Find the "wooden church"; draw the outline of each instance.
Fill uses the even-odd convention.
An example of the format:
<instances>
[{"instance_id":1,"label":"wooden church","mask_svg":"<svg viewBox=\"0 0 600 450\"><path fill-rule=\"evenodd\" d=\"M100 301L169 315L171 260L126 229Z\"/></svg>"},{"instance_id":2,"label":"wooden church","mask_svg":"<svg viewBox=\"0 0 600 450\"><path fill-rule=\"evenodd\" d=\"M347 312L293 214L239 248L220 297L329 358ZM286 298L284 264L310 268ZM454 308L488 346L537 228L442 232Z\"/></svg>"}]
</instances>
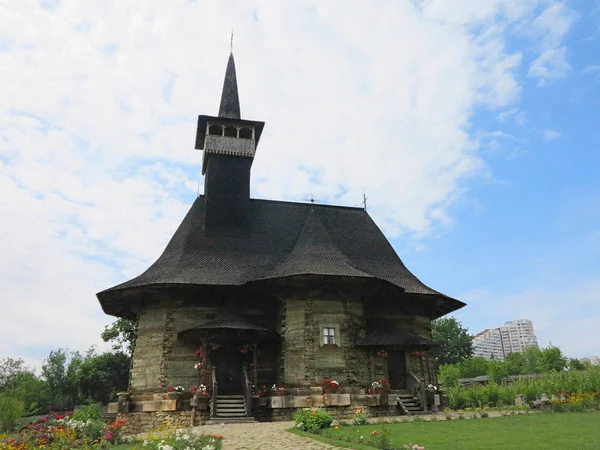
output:
<instances>
[{"instance_id":1,"label":"wooden church","mask_svg":"<svg viewBox=\"0 0 600 450\"><path fill-rule=\"evenodd\" d=\"M143 400L174 385L188 387L204 383L217 403L219 396L241 396L247 414L256 416L261 408L273 409L276 402L262 399L251 409L250 396L293 397L280 406L291 410L304 404L292 398L320 391L323 379L337 380L340 394L368 395L372 382L387 378L392 391L418 396L424 385L435 382L430 321L465 305L426 286L408 270L365 209L309 203L286 202L250 198L251 169L265 122L242 119L233 54L228 60L218 116L199 115L195 147L203 152L204 193L196 199L161 256L142 275L96 294L106 314L137 320L137 338L133 354L129 394ZM354 407L358 402L337 399L338 406ZM218 411L212 402L211 416L227 415ZM266 415L266 420L275 420L276 415Z\"/></svg>"}]
</instances>

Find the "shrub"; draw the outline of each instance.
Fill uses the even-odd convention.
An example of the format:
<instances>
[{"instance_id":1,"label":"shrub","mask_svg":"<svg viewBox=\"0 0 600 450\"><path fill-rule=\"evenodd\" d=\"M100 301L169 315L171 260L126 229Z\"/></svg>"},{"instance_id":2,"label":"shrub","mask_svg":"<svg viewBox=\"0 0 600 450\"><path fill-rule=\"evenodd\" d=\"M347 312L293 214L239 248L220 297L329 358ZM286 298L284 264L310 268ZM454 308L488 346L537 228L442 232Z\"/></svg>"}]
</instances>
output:
<instances>
[{"instance_id":1,"label":"shrub","mask_svg":"<svg viewBox=\"0 0 600 450\"><path fill-rule=\"evenodd\" d=\"M7 431L14 431L19 418L23 416L25 412L25 402L7 392L4 393L0 393L0 432Z\"/></svg>"},{"instance_id":2,"label":"shrub","mask_svg":"<svg viewBox=\"0 0 600 450\"><path fill-rule=\"evenodd\" d=\"M376 430L371 431L369 436L368 443L372 446L378 449L388 450L393 449L390 438L390 431L382 425L379 432Z\"/></svg>"},{"instance_id":3,"label":"shrub","mask_svg":"<svg viewBox=\"0 0 600 450\"><path fill-rule=\"evenodd\" d=\"M74 411L72 417L73 420L81 421L85 422L89 420L103 420L103 412L102 405L95 403L80 408Z\"/></svg>"},{"instance_id":4,"label":"shrub","mask_svg":"<svg viewBox=\"0 0 600 450\"><path fill-rule=\"evenodd\" d=\"M304 431L317 432L318 430L330 427L333 420L327 413L319 409L320 410L303 410L297 413L295 417L296 426Z\"/></svg>"},{"instance_id":5,"label":"shrub","mask_svg":"<svg viewBox=\"0 0 600 450\"><path fill-rule=\"evenodd\" d=\"M367 417L368 419L368 417L367 413L360 409L356 409L355 411L355 415L353 421L353 425L358 426L364 425L368 423Z\"/></svg>"}]
</instances>

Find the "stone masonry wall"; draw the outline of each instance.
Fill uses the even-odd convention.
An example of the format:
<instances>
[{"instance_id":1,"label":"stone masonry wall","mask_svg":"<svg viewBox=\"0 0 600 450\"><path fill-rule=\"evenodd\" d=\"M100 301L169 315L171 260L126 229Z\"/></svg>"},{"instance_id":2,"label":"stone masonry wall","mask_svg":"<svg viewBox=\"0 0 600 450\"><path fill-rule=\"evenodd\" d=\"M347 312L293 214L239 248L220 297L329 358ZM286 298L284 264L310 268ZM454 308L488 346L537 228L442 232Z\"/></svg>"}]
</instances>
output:
<instances>
[{"instance_id":1,"label":"stone masonry wall","mask_svg":"<svg viewBox=\"0 0 600 450\"><path fill-rule=\"evenodd\" d=\"M191 426L192 410L187 410L183 411L174 411L162 412L160 411L146 412L118 413L117 418L125 419L127 422L124 427L124 435L131 435L158 430L162 428L171 427L183 428ZM208 411L196 411L194 426L200 425L206 422L209 417Z\"/></svg>"},{"instance_id":2,"label":"stone masonry wall","mask_svg":"<svg viewBox=\"0 0 600 450\"><path fill-rule=\"evenodd\" d=\"M354 418L356 410L359 409L367 413L368 417L381 417L396 416L401 414L395 406L380 406L358 405L352 405L343 407L337 406L320 407L319 409L324 411L336 420L343 420L350 421ZM296 413L304 408L282 408L280 409L262 409L256 410L254 415L258 421L271 421L276 422L293 420Z\"/></svg>"}]
</instances>

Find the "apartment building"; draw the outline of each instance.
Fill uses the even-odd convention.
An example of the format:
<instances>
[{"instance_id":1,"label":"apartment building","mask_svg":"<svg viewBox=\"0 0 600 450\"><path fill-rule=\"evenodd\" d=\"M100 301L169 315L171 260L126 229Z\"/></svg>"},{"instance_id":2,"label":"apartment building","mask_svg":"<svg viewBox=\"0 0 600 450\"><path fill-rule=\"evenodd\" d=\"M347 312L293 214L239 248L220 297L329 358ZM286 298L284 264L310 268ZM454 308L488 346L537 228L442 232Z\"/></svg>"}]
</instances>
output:
<instances>
[{"instance_id":1,"label":"apartment building","mask_svg":"<svg viewBox=\"0 0 600 450\"><path fill-rule=\"evenodd\" d=\"M528 347L538 347L537 337L535 336L533 324L530 320L524 319L519 319L507 322L502 327L484 330L473 337L473 344L474 356L479 356L491 359L503 360L505 356L511 353L521 353Z\"/></svg>"}]
</instances>

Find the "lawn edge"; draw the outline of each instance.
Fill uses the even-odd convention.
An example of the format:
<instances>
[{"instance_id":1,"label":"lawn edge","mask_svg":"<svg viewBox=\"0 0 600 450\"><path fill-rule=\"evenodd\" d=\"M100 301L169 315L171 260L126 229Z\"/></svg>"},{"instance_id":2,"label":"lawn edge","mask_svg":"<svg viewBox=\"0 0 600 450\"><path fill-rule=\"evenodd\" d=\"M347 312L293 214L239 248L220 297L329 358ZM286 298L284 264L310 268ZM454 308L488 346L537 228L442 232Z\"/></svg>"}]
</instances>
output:
<instances>
[{"instance_id":1,"label":"lawn edge","mask_svg":"<svg viewBox=\"0 0 600 450\"><path fill-rule=\"evenodd\" d=\"M376 450L376 448L371 446L360 444L356 444L344 441L340 441L322 436L318 434L309 433L309 432L302 431L296 428L291 428L286 430L286 431L300 436L305 437L328 444L333 445L340 448L345 448L357 450Z\"/></svg>"}]
</instances>

